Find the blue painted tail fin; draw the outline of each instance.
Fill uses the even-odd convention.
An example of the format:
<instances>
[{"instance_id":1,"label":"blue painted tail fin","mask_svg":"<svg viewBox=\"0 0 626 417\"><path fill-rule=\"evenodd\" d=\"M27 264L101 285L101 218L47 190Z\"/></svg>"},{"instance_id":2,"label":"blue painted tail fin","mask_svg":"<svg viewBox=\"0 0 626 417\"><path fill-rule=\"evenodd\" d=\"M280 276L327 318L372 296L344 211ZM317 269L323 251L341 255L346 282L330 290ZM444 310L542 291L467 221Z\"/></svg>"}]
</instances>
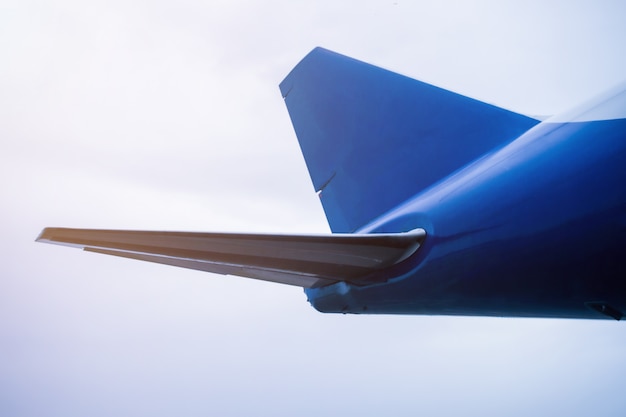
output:
<instances>
[{"instance_id":1,"label":"blue painted tail fin","mask_svg":"<svg viewBox=\"0 0 626 417\"><path fill-rule=\"evenodd\" d=\"M319 193L332 232L352 232L489 151L511 141L536 124L537 120L424 83L317 47L297 65L280 85L295 130L315 188Z\"/></svg>"}]
</instances>

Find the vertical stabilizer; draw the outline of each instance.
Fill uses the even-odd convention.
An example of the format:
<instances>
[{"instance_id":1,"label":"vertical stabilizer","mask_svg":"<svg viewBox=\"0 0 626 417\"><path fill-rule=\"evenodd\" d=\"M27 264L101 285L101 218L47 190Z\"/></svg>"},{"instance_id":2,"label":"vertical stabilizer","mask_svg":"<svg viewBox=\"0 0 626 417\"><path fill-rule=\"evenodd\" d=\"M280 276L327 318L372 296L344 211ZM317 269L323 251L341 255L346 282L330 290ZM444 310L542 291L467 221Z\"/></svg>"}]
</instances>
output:
<instances>
[{"instance_id":1,"label":"vertical stabilizer","mask_svg":"<svg viewBox=\"0 0 626 417\"><path fill-rule=\"evenodd\" d=\"M494 148L509 142L539 122L535 119L457 94L321 48L316 48L293 69L280 86L315 188L319 193L332 232L352 232L399 204Z\"/></svg>"}]
</instances>

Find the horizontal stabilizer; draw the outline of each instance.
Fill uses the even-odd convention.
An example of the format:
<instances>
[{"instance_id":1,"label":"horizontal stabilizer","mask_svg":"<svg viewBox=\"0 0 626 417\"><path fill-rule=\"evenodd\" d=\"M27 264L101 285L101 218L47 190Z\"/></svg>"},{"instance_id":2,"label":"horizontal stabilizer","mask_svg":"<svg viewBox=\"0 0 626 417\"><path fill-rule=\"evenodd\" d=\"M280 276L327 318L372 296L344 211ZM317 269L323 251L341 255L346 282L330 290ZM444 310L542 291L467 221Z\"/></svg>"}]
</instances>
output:
<instances>
[{"instance_id":1,"label":"horizontal stabilizer","mask_svg":"<svg viewBox=\"0 0 626 417\"><path fill-rule=\"evenodd\" d=\"M321 48L315 48L295 67L279 86L284 98L316 191L320 192L321 201L333 232L354 232L371 221L488 152L513 140L539 122L535 119L445 90Z\"/></svg>"},{"instance_id":2,"label":"horizontal stabilizer","mask_svg":"<svg viewBox=\"0 0 626 417\"><path fill-rule=\"evenodd\" d=\"M384 281L388 278L375 273L403 261L418 249L426 234L421 228L406 233L388 234L277 235L210 233L136 231L53 228L45 228L36 241L76 247L89 251L222 274L234 275L310 288L324 286L340 281L361 285Z\"/></svg>"}]
</instances>

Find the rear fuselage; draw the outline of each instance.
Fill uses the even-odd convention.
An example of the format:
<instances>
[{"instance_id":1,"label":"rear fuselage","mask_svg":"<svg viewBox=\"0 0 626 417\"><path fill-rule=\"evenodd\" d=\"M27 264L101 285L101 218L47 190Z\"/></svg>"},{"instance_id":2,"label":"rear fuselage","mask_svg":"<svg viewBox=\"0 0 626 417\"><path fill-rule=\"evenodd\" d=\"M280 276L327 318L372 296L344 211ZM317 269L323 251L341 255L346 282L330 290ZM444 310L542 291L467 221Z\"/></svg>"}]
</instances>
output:
<instances>
[{"instance_id":1,"label":"rear fuselage","mask_svg":"<svg viewBox=\"0 0 626 417\"><path fill-rule=\"evenodd\" d=\"M585 107L539 124L512 142L487 154L357 231L370 233L407 231L419 227L426 230L427 236L423 246L416 254L394 270L384 272L390 277L386 283L361 287L340 283L326 287L307 290L308 299L316 309L325 312L476 315L542 317L616 318L626 310L626 158L626 91L601 98Z\"/></svg>"}]
</instances>

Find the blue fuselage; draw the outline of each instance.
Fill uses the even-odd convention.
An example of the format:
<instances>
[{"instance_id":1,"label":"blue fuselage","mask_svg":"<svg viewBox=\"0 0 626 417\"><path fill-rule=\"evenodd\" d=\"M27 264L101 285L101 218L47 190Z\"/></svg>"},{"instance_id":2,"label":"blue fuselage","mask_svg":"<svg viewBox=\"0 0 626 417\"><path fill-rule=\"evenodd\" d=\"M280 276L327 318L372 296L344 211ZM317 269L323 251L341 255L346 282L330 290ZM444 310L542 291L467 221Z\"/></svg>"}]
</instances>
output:
<instances>
[{"instance_id":1,"label":"blue fuselage","mask_svg":"<svg viewBox=\"0 0 626 417\"><path fill-rule=\"evenodd\" d=\"M626 125L626 119L562 122L549 120L533 128L511 143L484 156L359 230L367 233L407 231L419 227L426 230L427 237L422 248L412 257L390 272L386 283L362 287L341 283L326 287L306 290L309 300L316 309L327 312L414 314L429 314L561 317L598 318L600 310L626 311Z\"/></svg>"}]
</instances>

